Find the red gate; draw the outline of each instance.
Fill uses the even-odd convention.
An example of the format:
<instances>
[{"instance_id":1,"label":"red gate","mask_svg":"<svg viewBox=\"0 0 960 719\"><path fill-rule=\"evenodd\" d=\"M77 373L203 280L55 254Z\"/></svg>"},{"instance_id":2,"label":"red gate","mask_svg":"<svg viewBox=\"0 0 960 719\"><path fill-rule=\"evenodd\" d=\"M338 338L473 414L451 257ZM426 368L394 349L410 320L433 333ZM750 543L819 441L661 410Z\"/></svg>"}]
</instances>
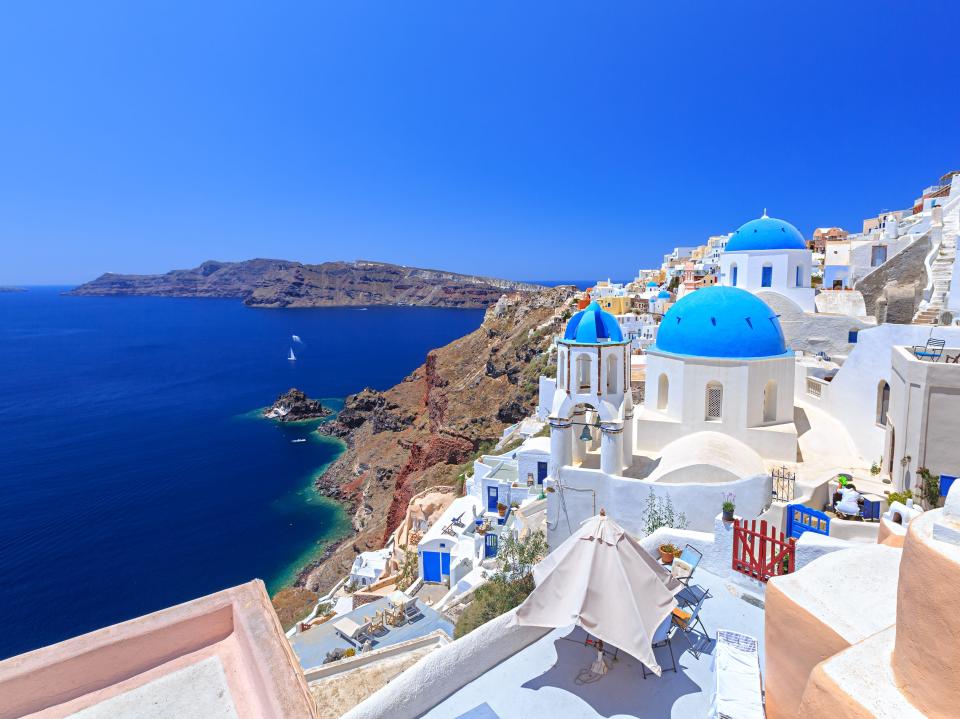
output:
<instances>
[{"instance_id":1,"label":"red gate","mask_svg":"<svg viewBox=\"0 0 960 719\"><path fill-rule=\"evenodd\" d=\"M732 569L765 583L772 577L794 572L795 560L795 539L786 537L773 526L762 520L758 531L757 520L745 521L735 518L733 532L733 550Z\"/></svg>"}]
</instances>

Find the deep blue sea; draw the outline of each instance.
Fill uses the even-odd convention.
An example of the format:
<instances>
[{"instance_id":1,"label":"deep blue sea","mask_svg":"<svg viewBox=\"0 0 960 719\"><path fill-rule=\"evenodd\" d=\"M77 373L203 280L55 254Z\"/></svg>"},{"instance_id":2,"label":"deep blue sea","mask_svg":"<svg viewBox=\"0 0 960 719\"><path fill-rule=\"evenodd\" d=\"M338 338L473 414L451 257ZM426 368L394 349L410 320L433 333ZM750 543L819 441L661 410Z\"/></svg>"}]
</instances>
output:
<instances>
[{"instance_id":1,"label":"deep blue sea","mask_svg":"<svg viewBox=\"0 0 960 719\"><path fill-rule=\"evenodd\" d=\"M62 296L59 288L34 288L22 293L0 294L0 659L258 577L274 590L348 525L344 512L312 491L312 479L339 454L340 444L309 431L311 427L282 425L259 418L255 412L293 385L338 407L339 399L366 386L385 390L422 363L427 352L477 328L483 311L405 308L267 310L246 308L237 300ZM286 360L291 345L298 360ZM310 436L305 444L290 440Z\"/></svg>"}]
</instances>

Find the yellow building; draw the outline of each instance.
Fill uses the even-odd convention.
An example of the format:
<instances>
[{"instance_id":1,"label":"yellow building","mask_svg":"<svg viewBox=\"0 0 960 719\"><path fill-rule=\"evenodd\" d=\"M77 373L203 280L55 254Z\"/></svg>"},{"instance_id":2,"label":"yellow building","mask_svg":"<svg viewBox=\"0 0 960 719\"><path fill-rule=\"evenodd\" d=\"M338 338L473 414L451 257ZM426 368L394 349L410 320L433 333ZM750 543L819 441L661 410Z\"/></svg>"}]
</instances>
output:
<instances>
[{"instance_id":1,"label":"yellow building","mask_svg":"<svg viewBox=\"0 0 960 719\"><path fill-rule=\"evenodd\" d=\"M625 314L633 308L634 297L630 295L619 295L617 296L610 296L599 298L596 301L604 310L615 315Z\"/></svg>"}]
</instances>

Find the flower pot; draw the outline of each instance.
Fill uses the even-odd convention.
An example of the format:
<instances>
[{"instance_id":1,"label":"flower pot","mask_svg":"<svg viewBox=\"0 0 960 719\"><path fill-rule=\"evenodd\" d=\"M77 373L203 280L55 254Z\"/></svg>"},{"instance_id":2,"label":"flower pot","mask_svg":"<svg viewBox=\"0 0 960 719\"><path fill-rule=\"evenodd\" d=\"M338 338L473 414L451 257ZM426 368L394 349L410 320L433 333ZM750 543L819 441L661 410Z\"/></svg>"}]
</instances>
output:
<instances>
[{"instance_id":1,"label":"flower pot","mask_svg":"<svg viewBox=\"0 0 960 719\"><path fill-rule=\"evenodd\" d=\"M674 557L672 551L665 551L661 548L660 551L661 559L664 564L672 564Z\"/></svg>"},{"instance_id":2,"label":"flower pot","mask_svg":"<svg viewBox=\"0 0 960 719\"><path fill-rule=\"evenodd\" d=\"M729 510L722 510L722 517L723 521L728 522L734 522L734 509Z\"/></svg>"}]
</instances>

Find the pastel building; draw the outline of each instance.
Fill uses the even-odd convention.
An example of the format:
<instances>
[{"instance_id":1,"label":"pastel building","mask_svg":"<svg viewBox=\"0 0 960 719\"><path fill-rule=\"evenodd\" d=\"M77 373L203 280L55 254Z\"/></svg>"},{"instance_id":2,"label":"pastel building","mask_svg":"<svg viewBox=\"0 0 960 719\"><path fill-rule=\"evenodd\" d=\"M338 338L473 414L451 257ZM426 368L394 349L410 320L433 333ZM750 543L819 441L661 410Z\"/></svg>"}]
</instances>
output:
<instances>
[{"instance_id":1,"label":"pastel building","mask_svg":"<svg viewBox=\"0 0 960 719\"><path fill-rule=\"evenodd\" d=\"M262 582L257 580L89 633L0 662L0 717L66 717L140 719L230 717L234 719L309 719L319 716L299 663L281 627Z\"/></svg>"},{"instance_id":2,"label":"pastel building","mask_svg":"<svg viewBox=\"0 0 960 719\"><path fill-rule=\"evenodd\" d=\"M381 550L362 552L355 559L350 572L349 581L358 587L366 587L376 582L385 572L393 553L393 549L381 549Z\"/></svg>"},{"instance_id":3,"label":"pastel building","mask_svg":"<svg viewBox=\"0 0 960 719\"><path fill-rule=\"evenodd\" d=\"M790 223L764 214L761 218L746 223L733 233L726 245L720 260L720 285L739 288L754 293L776 293L792 301L804 312L815 312L814 291L810 284L812 272L812 253L808 248L800 232Z\"/></svg>"}]
</instances>

